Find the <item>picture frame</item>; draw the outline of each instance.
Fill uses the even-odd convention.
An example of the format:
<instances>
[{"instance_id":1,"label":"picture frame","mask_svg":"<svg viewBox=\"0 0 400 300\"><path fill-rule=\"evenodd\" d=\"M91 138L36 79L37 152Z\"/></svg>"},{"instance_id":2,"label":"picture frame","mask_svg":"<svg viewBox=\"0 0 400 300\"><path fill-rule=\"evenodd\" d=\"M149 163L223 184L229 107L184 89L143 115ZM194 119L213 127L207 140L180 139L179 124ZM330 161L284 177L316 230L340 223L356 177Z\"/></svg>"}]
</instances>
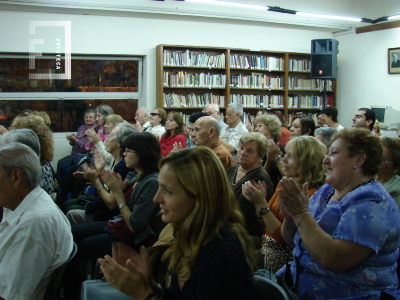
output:
<instances>
[{"instance_id":1,"label":"picture frame","mask_svg":"<svg viewBox=\"0 0 400 300\"><path fill-rule=\"evenodd\" d=\"M396 48L389 48L388 51L388 73L391 74L400 74L400 47Z\"/></svg>"}]
</instances>

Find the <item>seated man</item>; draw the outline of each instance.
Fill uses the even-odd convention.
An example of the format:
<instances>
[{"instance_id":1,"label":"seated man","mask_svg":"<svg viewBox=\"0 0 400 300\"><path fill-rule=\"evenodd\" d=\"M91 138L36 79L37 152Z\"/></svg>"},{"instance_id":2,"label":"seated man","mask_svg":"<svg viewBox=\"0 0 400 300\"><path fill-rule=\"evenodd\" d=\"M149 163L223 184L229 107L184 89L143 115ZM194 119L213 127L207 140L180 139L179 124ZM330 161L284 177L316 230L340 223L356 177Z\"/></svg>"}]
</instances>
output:
<instances>
[{"instance_id":1,"label":"seated man","mask_svg":"<svg viewBox=\"0 0 400 300\"><path fill-rule=\"evenodd\" d=\"M340 131L344 129L344 127L338 123L338 112L337 108L333 107L327 107L321 111L321 115L325 124L324 126L333 128L337 130L338 131Z\"/></svg>"},{"instance_id":2,"label":"seated man","mask_svg":"<svg viewBox=\"0 0 400 300\"><path fill-rule=\"evenodd\" d=\"M194 125L194 129L191 136L195 142L196 146L205 146L211 148L217 155L220 160L226 171L235 163L231 154L226 148L220 141L219 137L220 133L220 127L217 120L210 116L208 117L202 117L197 120Z\"/></svg>"},{"instance_id":3,"label":"seated man","mask_svg":"<svg viewBox=\"0 0 400 300\"><path fill-rule=\"evenodd\" d=\"M69 223L50 197L39 185L41 180L41 167L38 156L27 146L20 143L11 143L0 147L0 206L4 207L3 219L0 225L0 298L8 300L15 299L43 299L52 273L68 259L73 247L72 235Z\"/></svg>"}]
</instances>

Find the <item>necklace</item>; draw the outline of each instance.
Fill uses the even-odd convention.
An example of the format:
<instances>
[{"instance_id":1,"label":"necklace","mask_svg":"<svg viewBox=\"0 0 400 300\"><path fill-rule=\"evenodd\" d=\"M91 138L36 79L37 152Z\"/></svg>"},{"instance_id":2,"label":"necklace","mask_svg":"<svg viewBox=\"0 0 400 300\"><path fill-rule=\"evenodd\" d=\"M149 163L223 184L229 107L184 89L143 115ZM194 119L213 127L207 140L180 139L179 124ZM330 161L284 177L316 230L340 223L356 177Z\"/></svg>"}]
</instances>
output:
<instances>
[{"instance_id":1,"label":"necklace","mask_svg":"<svg viewBox=\"0 0 400 300\"><path fill-rule=\"evenodd\" d=\"M356 186L349 191L349 192L344 195L339 199L336 201L341 201L341 199L349 193L364 185L368 184L376 180L373 178L369 180ZM328 203L331 199L335 191L335 189L334 189L330 192L331 193L327 195L327 199L325 205L325 209Z\"/></svg>"}]
</instances>

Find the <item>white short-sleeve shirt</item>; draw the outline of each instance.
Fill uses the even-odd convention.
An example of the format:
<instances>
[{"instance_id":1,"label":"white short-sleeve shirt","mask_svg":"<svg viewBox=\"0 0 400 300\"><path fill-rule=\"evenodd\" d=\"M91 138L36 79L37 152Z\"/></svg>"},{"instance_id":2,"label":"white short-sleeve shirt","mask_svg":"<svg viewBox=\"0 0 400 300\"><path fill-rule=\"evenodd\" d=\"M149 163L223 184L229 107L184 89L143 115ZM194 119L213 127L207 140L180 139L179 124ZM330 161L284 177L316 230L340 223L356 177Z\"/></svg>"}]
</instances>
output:
<instances>
[{"instance_id":1,"label":"white short-sleeve shirt","mask_svg":"<svg viewBox=\"0 0 400 300\"><path fill-rule=\"evenodd\" d=\"M245 125L241 122L239 122L236 127L233 128L229 126L229 125L222 129L220 134L220 138L224 139L228 144L232 146L235 150L232 154L233 157L236 162L237 160L237 151L239 144L240 139L244 134L248 133L248 131Z\"/></svg>"}]
</instances>

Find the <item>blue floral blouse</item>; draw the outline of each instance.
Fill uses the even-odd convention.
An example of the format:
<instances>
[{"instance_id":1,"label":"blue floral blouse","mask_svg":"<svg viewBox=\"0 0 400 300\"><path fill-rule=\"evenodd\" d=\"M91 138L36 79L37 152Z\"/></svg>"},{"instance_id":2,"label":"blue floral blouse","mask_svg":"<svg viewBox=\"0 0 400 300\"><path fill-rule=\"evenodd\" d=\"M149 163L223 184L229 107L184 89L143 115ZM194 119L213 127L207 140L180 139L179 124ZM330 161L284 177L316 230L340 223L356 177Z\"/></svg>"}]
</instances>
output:
<instances>
[{"instance_id":1,"label":"blue floral blouse","mask_svg":"<svg viewBox=\"0 0 400 300\"><path fill-rule=\"evenodd\" d=\"M299 272L298 292L303 299L379 299L382 290L400 299L400 294L397 290L399 283L396 273L397 261L399 255L400 237L400 217L399 210L393 199L378 181L373 181L350 192L339 201L328 200L334 190L330 185L326 184L319 189L310 199L309 208L315 219L324 231L338 239L369 247L374 251L371 256L359 264L343 272L327 271L320 266L310 257L301 240L299 232L294 235L295 248L293 252L299 259ZM291 262L291 274L295 281L297 268L295 262ZM276 273L281 275L285 269L284 267Z\"/></svg>"}]
</instances>

